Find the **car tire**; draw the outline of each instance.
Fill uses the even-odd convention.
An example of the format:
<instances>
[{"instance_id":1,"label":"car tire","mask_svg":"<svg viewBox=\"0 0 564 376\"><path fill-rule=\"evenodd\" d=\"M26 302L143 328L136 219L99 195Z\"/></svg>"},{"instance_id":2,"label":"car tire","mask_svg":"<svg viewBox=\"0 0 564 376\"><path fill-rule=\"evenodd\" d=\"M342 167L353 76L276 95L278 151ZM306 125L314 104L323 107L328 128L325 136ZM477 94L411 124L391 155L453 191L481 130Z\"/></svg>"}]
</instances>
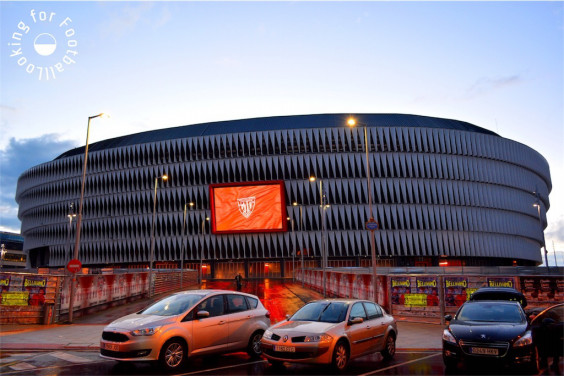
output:
<instances>
[{"instance_id":1,"label":"car tire","mask_svg":"<svg viewBox=\"0 0 564 376\"><path fill-rule=\"evenodd\" d=\"M165 370L170 371L174 371L180 369L185 365L187 356L187 346L185 342L179 338L175 338L168 341L164 344L160 352L159 361L161 365Z\"/></svg>"},{"instance_id":2,"label":"car tire","mask_svg":"<svg viewBox=\"0 0 564 376\"><path fill-rule=\"evenodd\" d=\"M538 348L535 346L533 346L533 350L531 356L531 361L528 365L528 371L533 374L535 374L539 372L542 368L540 362L541 364L541 360L538 352Z\"/></svg>"},{"instance_id":3,"label":"car tire","mask_svg":"<svg viewBox=\"0 0 564 376\"><path fill-rule=\"evenodd\" d=\"M350 359L350 355L348 346L346 342L341 340L336 343L333 353L332 360L332 366L336 371L340 372L344 372L348 365L349 359Z\"/></svg>"},{"instance_id":4,"label":"car tire","mask_svg":"<svg viewBox=\"0 0 564 376\"><path fill-rule=\"evenodd\" d=\"M263 330L256 330L251 336L248 343L247 349L247 353L253 358L259 358L262 354L261 343L261 339L263 334Z\"/></svg>"},{"instance_id":5,"label":"car tire","mask_svg":"<svg viewBox=\"0 0 564 376\"><path fill-rule=\"evenodd\" d=\"M396 337L391 334L390 334L386 337L384 350L381 351L381 354L385 360L392 360L395 355L396 349L395 338Z\"/></svg>"}]
</instances>

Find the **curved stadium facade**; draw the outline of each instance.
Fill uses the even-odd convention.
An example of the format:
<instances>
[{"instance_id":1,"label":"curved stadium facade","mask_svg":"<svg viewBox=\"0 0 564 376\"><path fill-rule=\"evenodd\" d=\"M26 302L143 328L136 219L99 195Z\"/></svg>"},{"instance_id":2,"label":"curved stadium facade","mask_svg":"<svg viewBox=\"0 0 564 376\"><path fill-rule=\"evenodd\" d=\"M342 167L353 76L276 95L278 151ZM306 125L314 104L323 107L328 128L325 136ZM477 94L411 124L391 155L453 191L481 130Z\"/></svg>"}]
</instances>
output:
<instances>
[{"instance_id":1,"label":"curved stadium facade","mask_svg":"<svg viewBox=\"0 0 564 376\"><path fill-rule=\"evenodd\" d=\"M248 276L291 276L292 260L304 257L307 266L319 264L323 240L327 246L329 266L366 266L370 264L371 234L364 226L370 215L369 211L363 127L347 128L345 113L260 118L199 124L145 132L97 142L89 146L81 238L80 259L86 267L148 267L150 259L153 201L155 178L167 174L170 179L158 183L154 251L156 267L179 267L183 250L186 266L196 268L203 261L204 272L216 278L229 277L243 269ZM387 266L448 265L539 265L551 185L549 167L544 158L533 149L466 122L439 118L398 114L359 114L354 117L367 128L373 215L380 227L374 234L378 263ZM69 203L78 208L84 151L82 147L70 150L51 161L26 170L19 178L16 197L30 266L63 267L70 258L76 223L69 219ZM286 232L217 234L210 229L210 184L250 182L283 181L288 222ZM323 197L318 183L309 182L310 175L323 181ZM536 203L541 207L539 220Z\"/></svg>"}]
</instances>

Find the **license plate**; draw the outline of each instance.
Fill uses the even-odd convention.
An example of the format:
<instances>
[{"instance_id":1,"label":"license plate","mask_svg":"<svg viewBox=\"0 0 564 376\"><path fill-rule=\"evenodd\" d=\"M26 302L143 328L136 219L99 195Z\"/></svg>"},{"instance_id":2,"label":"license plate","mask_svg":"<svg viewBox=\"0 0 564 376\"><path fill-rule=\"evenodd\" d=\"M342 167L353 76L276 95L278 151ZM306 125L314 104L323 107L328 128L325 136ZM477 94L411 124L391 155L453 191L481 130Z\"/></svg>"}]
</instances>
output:
<instances>
[{"instance_id":1,"label":"license plate","mask_svg":"<svg viewBox=\"0 0 564 376\"><path fill-rule=\"evenodd\" d=\"M499 354L499 350L495 348L485 348L473 347L471 348L471 352L472 354L483 355L497 355Z\"/></svg>"},{"instance_id":2,"label":"license plate","mask_svg":"<svg viewBox=\"0 0 564 376\"><path fill-rule=\"evenodd\" d=\"M102 347L107 350L114 351L118 352L119 350L119 344L103 343L102 342Z\"/></svg>"},{"instance_id":3,"label":"license plate","mask_svg":"<svg viewBox=\"0 0 564 376\"><path fill-rule=\"evenodd\" d=\"M274 348L275 351L282 352L295 352L295 347L285 346L283 346L275 345Z\"/></svg>"}]
</instances>

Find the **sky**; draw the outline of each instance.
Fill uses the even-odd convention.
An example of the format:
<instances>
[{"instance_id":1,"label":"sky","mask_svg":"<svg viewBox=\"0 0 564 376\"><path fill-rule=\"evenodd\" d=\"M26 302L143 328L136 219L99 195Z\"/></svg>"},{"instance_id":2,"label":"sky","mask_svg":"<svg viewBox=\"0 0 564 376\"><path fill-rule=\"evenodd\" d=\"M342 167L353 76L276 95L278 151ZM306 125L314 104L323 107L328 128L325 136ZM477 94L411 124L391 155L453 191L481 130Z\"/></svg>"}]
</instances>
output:
<instances>
[{"instance_id":1,"label":"sky","mask_svg":"<svg viewBox=\"0 0 564 376\"><path fill-rule=\"evenodd\" d=\"M205 122L267 116L325 113L402 113L441 117L466 121L533 148L543 155L550 165L553 188L545 233L550 266L558 256L558 265L564 265L564 2L303 2L295 1L261 2L0 2L0 230L20 232L15 195L17 179L28 168L49 161L71 148L85 144L87 118L105 111L112 118L92 120L90 142L143 131Z\"/></svg>"}]
</instances>

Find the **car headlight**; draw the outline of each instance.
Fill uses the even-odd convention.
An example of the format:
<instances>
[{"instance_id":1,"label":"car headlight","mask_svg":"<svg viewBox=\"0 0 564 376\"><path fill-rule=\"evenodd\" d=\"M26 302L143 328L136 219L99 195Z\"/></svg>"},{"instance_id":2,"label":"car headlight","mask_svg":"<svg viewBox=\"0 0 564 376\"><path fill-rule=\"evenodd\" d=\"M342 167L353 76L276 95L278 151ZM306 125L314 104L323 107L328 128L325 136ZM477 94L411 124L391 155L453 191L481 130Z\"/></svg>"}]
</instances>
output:
<instances>
[{"instance_id":1,"label":"car headlight","mask_svg":"<svg viewBox=\"0 0 564 376\"><path fill-rule=\"evenodd\" d=\"M263 334L262 338L269 339L271 339L273 334L273 332L269 330L266 330Z\"/></svg>"},{"instance_id":2,"label":"car headlight","mask_svg":"<svg viewBox=\"0 0 564 376\"><path fill-rule=\"evenodd\" d=\"M322 334L320 335L306 336L304 340L304 342L317 342L322 343L327 342L331 342L333 338L330 335L326 334Z\"/></svg>"},{"instance_id":3,"label":"car headlight","mask_svg":"<svg viewBox=\"0 0 564 376\"><path fill-rule=\"evenodd\" d=\"M146 328L134 330L130 333L134 336L150 336L155 334L160 328L161 327L149 327L147 328Z\"/></svg>"},{"instance_id":4,"label":"car headlight","mask_svg":"<svg viewBox=\"0 0 564 376\"><path fill-rule=\"evenodd\" d=\"M442 338L444 341L456 344L457 342L457 340L456 339L448 329L443 330L443 334Z\"/></svg>"},{"instance_id":5,"label":"car headlight","mask_svg":"<svg viewBox=\"0 0 564 376\"><path fill-rule=\"evenodd\" d=\"M533 342L532 336L530 331L527 331L524 335L517 340L513 345L513 347L519 347L531 345Z\"/></svg>"}]
</instances>

